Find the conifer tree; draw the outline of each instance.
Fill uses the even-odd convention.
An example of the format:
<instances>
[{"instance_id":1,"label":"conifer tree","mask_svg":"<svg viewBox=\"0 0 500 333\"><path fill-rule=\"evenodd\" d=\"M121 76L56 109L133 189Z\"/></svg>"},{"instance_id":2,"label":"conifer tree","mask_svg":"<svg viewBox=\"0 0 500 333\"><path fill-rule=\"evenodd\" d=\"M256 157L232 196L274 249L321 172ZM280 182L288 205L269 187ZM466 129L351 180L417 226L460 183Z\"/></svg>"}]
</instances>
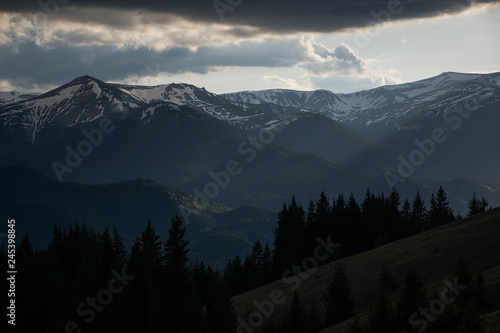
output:
<instances>
[{"instance_id":1,"label":"conifer tree","mask_svg":"<svg viewBox=\"0 0 500 333\"><path fill-rule=\"evenodd\" d=\"M131 251L129 261L128 268L130 271L135 273L140 272L142 263L141 253L142 247L141 242L139 237L136 237L133 242L131 249Z\"/></svg>"},{"instance_id":2,"label":"conifer tree","mask_svg":"<svg viewBox=\"0 0 500 333\"><path fill-rule=\"evenodd\" d=\"M149 219L146 228L141 232L140 243L141 254L140 254L143 267L148 272L155 272L160 270L161 265L161 261L162 243L159 236L156 232Z\"/></svg>"},{"instance_id":3,"label":"conifer tree","mask_svg":"<svg viewBox=\"0 0 500 333\"><path fill-rule=\"evenodd\" d=\"M332 210L332 221L333 225L332 228L332 232L333 240L341 244L347 244L347 238L348 228L347 223L348 223L346 207L346 202L343 193L338 195L337 199L333 201ZM347 251L343 246L340 250L343 252Z\"/></svg>"},{"instance_id":4,"label":"conifer tree","mask_svg":"<svg viewBox=\"0 0 500 333\"><path fill-rule=\"evenodd\" d=\"M307 314L307 332L314 333L318 332L324 327L323 325L322 316L317 306L310 306L309 310Z\"/></svg>"},{"instance_id":5,"label":"conifer tree","mask_svg":"<svg viewBox=\"0 0 500 333\"><path fill-rule=\"evenodd\" d=\"M323 191L322 191L319 198L316 203L315 212L315 219L318 224L320 228L320 234L327 234L329 231L329 225L331 221L331 215L332 209L329 200Z\"/></svg>"},{"instance_id":6,"label":"conifer tree","mask_svg":"<svg viewBox=\"0 0 500 333\"><path fill-rule=\"evenodd\" d=\"M353 315L353 303L352 292L348 277L344 267L342 263L337 263L334 267L333 273L326 290L325 301L326 312L325 315L325 325L330 326L343 321L349 318Z\"/></svg>"},{"instance_id":7,"label":"conifer tree","mask_svg":"<svg viewBox=\"0 0 500 333\"><path fill-rule=\"evenodd\" d=\"M272 251L268 243L266 242L263 253L262 258L262 279L263 279L262 283L265 284L271 282L272 272L273 260L272 255Z\"/></svg>"},{"instance_id":8,"label":"conifer tree","mask_svg":"<svg viewBox=\"0 0 500 333\"><path fill-rule=\"evenodd\" d=\"M480 200L476 198L476 194L474 192L472 197L468 203L468 211L467 215L468 217L485 211L488 205L487 201L483 197L481 201Z\"/></svg>"},{"instance_id":9,"label":"conifer tree","mask_svg":"<svg viewBox=\"0 0 500 333\"><path fill-rule=\"evenodd\" d=\"M37 271L35 260L35 254L33 250L32 243L27 233L21 241L16 250L15 262L16 266L22 273L17 275L15 280L16 288L16 304L18 304L18 313L16 323L16 330L35 332L43 319L39 317L40 306L35 296L40 294L39 289L39 280L41 272ZM5 262L7 265L7 260L13 257L5 258ZM9 290L9 287L4 290ZM7 271L12 269L8 269L4 271Z\"/></svg>"},{"instance_id":10,"label":"conifer tree","mask_svg":"<svg viewBox=\"0 0 500 333\"><path fill-rule=\"evenodd\" d=\"M136 238L132 247L131 252L128 272L135 277L134 281L127 288L127 296L124 302L124 306L127 310L128 316L125 316L124 326L130 331L139 330L146 330L153 331L162 329L164 324L162 312L162 299L158 298L158 294L163 292L163 285L160 281L161 275L161 253L162 243L153 226L149 219L146 228L141 232L141 236ZM140 323L132 318L144 318Z\"/></svg>"},{"instance_id":11,"label":"conifer tree","mask_svg":"<svg viewBox=\"0 0 500 333\"><path fill-rule=\"evenodd\" d=\"M407 237L412 235L415 234L413 226L411 224L411 206L408 200L409 199L405 199L402 206L401 213L401 237Z\"/></svg>"},{"instance_id":12,"label":"conifer tree","mask_svg":"<svg viewBox=\"0 0 500 333\"><path fill-rule=\"evenodd\" d=\"M207 320L209 331L211 333L217 333L221 332L228 333L236 333L238 325L237 318L237 314L233 303L229 295L222 286L213 290L215 295L207 307Z\"/></svg>"},{"instance_id":13,"label":"conifer tree","mask_svg":"<svg viewBox=\"0 0 500 333\"><path fill-rule=\"evenodd\" d=\"M316 208L314 203L311 198L308 205L307 210L304 227L304 252L309 253L314 249L316 242L316 237L321 234L320 228L321 228L319 224L317 219Z\"/></svg>"},{"instance_id":14,"label":"conifer tree","mask_svg":"<svg viewBox=\"0 0 500 333\"><path fill-rule=\"evenodd\" d=\"M305 228L309 230L312 228L315 223L315 206L313 201L312 198L309 202L307 210L306 217Z\"/></svg>"},{"instance_id":15,"label":"conifer tree","mask_svg":"<svg viewBox=\"0 0 500 333\"><path fill-rule=\"evenodd\" d=\"M307 318L305 310L303 305L301 301L297 290L295 290L293 296L289 312L287 318L286 331L290 333L306 333L307 327Z\"/></svg>"},{"instance_id":16,"label":"conifer tree","mask_svg":"<svg viewBox=\"0 0 500 333\"><path fill-rule=\"evenodd\" d=\"M388 269L386 265L383 265L381 271L379 275L379 287L388 291L389 292L397 290L399 287L397 283L392 275Z\"/></svg>"},{"instance_id":17,"label":"conifer tree","mask_svg":"<svg viewBox=\"0 0 500 333\"><path fill-rule=\"evenodd\" d=\"M411 231L411 235L416 234L422 232L423 229L426 223L427 212L426 209L425 204L420 195L418 189L412 204L411 217L410 221Z\"/></svg>"},{"instance_id":18,"label":"conifer tree","mask_svg":"<svg viewBox=\"0 0 500 333\"><path fill-rule=\"evenodd\" d=\"M473 289L473 285L474 279L473 274L467 261L463 257L459 257L458 261L455 263L454 272L454 279L457 278L457 284L463 286L468 287L464 290L460 291L461 294L457 297L457 304L461 306L469 305L472 300L474 292Z\"/></svg>"},{"instance_id":19,"label":"conifer tree","mask_svg":"<svg viewBox=\"0 0 500 333\"><path fill-rule=\"evenodd\" d=\"M123 239L117 228L114 228L113 233L113 249L117 256L119 266L122 267L126 264L128 260L128 256L127 251L124 244Z\"/></svg>"},{"instance_id":20,"label":"conifer tree","mask_svg":"<svg viewBox=\"0 0 500 333\"><path fill-rule=\"evenodd\" d=\"M490 304L486 296L486 293L484 276L481 270L478 270L474 278L473 282L473 286L472 305L474 309L480 313L484 312L484 310L488 308Z\"/></svg>"},{"instance_id":21,"label":"conifer tree","mask_svg":"<svg viewBox=\"0 0 500 333\"><path fill-rule=\"evenodd\" d=\"M229 260L224 270L223 279L226 284L231 292L231 294L235 295L245 291L245 279L243 275L243 268L241 260L238 254L233 260Z\"/></svg>"},{"instance_id":22,"label":"conifer tree","mask_svg":"<svg viewBox=\"0 0 500 333\"><path fill-rule=\"evenodd\" d=\"M293 265L298 264L304 255L303 237L304 235L304 223L305 213L302 207L296 203L294 195L290 206L284 205L283 210L278 215L278 226L275 231L274 249L274 253L273 257L274 261L274 266L273 270L276 278L281 278L281 275Z\"/></svg>"},{"instance_id":23,"label":"conifer tree","mask_svg":"<svg viewBox=\"0 0 500 333\"><path fill-rule=\"evenodd\" d=\"M361 210L354 197L353 193L351 193L346 206L347 220L348 231L347 233L348 237L345 241L345 245L344 248L348 248L347 253L349 254L353 254L361 252L365 247L364 240L366 231L362 222Z\"/></svg>"},{"instance_id":24,"label":"conifer tree","mask_svg":"<svg viewBox=\"0 0 500 333\"><path fill-rule=\"evenodd\" d=\"M248 255L245 259L243 265L243 281L244 291L250 290L256 288L259 284L259 275L257 266L255 264L251 255Z\"/></svg>"},{"instance_id":25,"label":"conifer tree","mask_svg":"<svg viewBox=\"0 0 500 333\"><path fill-rule=\"evenodd\" d=\"M396 312L399 319L400 327L403 330L410 332L414 330L409 324L409 319L412 314L417 311L420 307L425 308L426 304L426 297L424 289L424 283L422 278L415 265L408 265L406 273L403 283L403 289L399 301L396 306Z\"/></svg>"},{"instance_id":26,"label":"conifer tree","mask_svg":"<svg viewBox=\"0 0 500 333\"><path fill-rule=\"evenodd\" d=\"M429 222L431 228L439 226L446 224L455 220L455 218L451 209L445 192L441 185L436 195L437 196L431 195L430 207Z\"/></svg>"},{"instance_id":27,"label":"conifer tree","mask_svg":"<svg viewBox=\"0 0 500 333\"><path fill-rule=\"evenodd\" d=\"M188 269L186 265L188 261L188 254L189 250L187 247L189 242L184 239L185 231L186 230L183 226L183 219L177 214L172 219L168 238L164 243L164 252L163 256L164 266L168 276L173 277L173 281L181 282L187 280Z\"/></svg>"},{"instance_id":28,"label":"conifer tree","mask_svg":"<svg viewBox=\"0 0 500 333\"><path fill-rule=\"evenodd\" d=\"M376 302L374 307L371 309L368 322L368 331L371 333L397 333L397 327L395 323L394 309L393 308L389 301L388 295L388 291L380 287Z\"/></svg>"},{"instance_id":29,"label":"conifer tree","mask_svg":"<svg viewBox=\"0 0 500 333\"><path fill-rule=\"evenodd\" d=\"M184 239L185 231L182 218L177 213L172 219L168 237L164 244L164 249L163 260L165 269L166 287L166 294L168 297L163 302L167 312L166 324L164 327L167 331L184 332L206 332L208 328L205 318L202 312L202 307L201 296L196 288L191 275L187 266L189 249L187 247L189 242Z\"/></svg>"},{"instance_id":30,"label":"conifer tree","mask_svg":"<svg viewBox=\"0 0 500 333\"><path fill-rule=\"evenodd\" d=\"M118 254L114 250L112 237L109 228L105 228L105 230L100 236L100 251L99 256L100 266L99 270L101 274L103 274L99 277L105 280L111 269L118 269L121 267L116 267L118 262Z\"/></svg>"},{"instance_id":31,"label":"conifer tree","mask_svg":"<svg viewBox=\"0 0 500 333\"><path fill-rule=\"evenodd\" d=\"M262 284L263 278L263 258L264 250L260 241L256 240L252 249L251 256L252 265L253 265L255 271L256 277L256 281L259 285Z\"/></svg>"}]
</instances>

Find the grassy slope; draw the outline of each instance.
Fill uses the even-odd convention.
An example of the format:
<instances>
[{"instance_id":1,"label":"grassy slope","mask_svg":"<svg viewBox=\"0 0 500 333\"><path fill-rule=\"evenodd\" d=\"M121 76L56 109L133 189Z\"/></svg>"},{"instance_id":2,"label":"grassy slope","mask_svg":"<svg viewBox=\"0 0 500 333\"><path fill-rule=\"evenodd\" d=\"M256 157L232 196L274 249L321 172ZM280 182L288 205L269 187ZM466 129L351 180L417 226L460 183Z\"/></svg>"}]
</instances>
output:
<instances>
[{"instance_id":1,"label":"grassy slope","mask_svg":"<svg viewBox=\"0 0 500 333\"><path fill-rule=\"evenodd\" d=\"M473 270L482 269L485 276L487 293L494 309L500 309L500 207L464 220L455 222L412 237L400 240L358 255L342 259L349 276L353 291L356 313L361 316L368 311L377 294L379 270L385 264L401 286L407 264L414 261L426 282L426 288L443 290L443 279L451 277L456 260L462 256L469 262ZM292 284L282 280L234 297L237 312L245 319L257 308L252 304L256 299L259 303L268 298L272 290L281 290L286 296L287 302L276 307L272 317L277 319L288 311L292 294L291 290ZM323 313L323 295L333 268L333 263L321 266L302 280L299 289L301 299L307 308L318 306ZM347 325L337 325L322 332L342 332ZM399 294L399 290L391 295L395 301ZM497 313L489 316L495 320L499 317Z\"/></svg>"}]
</instances>

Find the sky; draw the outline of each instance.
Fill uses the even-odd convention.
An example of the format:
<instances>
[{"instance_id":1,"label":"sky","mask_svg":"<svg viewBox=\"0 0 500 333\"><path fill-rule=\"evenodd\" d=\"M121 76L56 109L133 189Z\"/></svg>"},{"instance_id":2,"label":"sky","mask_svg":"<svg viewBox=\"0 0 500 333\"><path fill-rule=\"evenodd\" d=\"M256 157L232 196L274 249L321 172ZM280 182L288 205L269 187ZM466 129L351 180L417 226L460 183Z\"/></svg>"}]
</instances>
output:
<instances>
[{"instance_id":1,"label":"sky","mask_svg":"<svg viewBox=\"0 0 500 333\"><path fill-rule=\"evenodd\" d=\"M325 89L341 93L353 92L385 85L416 81L448 72L487 73L500 72L500 0L286 0L204 0L186 1L152 0L18 0L0 5L0 91L44 92L86 74L105 81L129 84L156 85L177 82L190 83L216 93L277 88L304 90Z\"/></svg>"}]
</instances>

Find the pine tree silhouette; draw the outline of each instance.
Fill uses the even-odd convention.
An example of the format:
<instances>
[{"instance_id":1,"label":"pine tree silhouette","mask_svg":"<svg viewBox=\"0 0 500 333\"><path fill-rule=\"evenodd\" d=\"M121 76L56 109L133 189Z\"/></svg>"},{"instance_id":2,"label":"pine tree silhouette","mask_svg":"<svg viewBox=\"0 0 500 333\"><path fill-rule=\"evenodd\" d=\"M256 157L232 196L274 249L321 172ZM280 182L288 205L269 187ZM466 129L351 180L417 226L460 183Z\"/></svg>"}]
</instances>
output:
<instances>
[{"instance_id":1,"label":"pine tree silhouette","mask_svg":"<svg viewBox=\"0 0 500 333\"><path fill-rule=\"evenodd\" d=\"M353 315L353 303L352 292L347 274L342 263L337 263L334 267L333 273L326 290L325 301L325 306L326 310L325 317L325 325L330 326L343 321L349 318Z\"/></svg>"}]
</instances>

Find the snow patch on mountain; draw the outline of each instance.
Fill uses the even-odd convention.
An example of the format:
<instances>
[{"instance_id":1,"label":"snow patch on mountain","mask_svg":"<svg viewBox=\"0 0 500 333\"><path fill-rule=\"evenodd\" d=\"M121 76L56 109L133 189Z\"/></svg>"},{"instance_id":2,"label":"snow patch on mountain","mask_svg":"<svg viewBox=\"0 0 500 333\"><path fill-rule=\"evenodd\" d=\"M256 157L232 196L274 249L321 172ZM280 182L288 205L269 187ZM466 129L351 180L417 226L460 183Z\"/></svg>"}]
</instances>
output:
<instances>
[{"instance_id":1,"label":"snow patch on mountain","mask_svg":"<svg viewBox=\"0 0 500 333\"><path fill-rule=\"evenodd\" d=\"M413 117L417 116L434 117L443 112L437 108L444 108L455 99L468 98L481 91L480 99L484 100L498 94L495 87L499 87L500 73L484 74L465 74L448 72L435 77L415 82L397 85L385 86L369 90L347 94L336 94L330 91L318 90L313 92L276 89L272 90L254 91L230 93L221 95L231 101L256 104L271 103L286 107L296 107L323 114L343 123L356 123L369 126L375 124L394 124L403 121L405 117ZM448 101L447 95L453 95Z\"/></svg>"},{"instance_id":2,"label":"snow patch on mountain","mask_svg":"<svg viewBox=\"0 0 500 333\"><path fill-rule=\"evenodd\" d=\"M14 91L12 92L0 92L0 106L13 103L33 98L39 95L40 94L24 94Z\"/></svg>"}]
</instances>

